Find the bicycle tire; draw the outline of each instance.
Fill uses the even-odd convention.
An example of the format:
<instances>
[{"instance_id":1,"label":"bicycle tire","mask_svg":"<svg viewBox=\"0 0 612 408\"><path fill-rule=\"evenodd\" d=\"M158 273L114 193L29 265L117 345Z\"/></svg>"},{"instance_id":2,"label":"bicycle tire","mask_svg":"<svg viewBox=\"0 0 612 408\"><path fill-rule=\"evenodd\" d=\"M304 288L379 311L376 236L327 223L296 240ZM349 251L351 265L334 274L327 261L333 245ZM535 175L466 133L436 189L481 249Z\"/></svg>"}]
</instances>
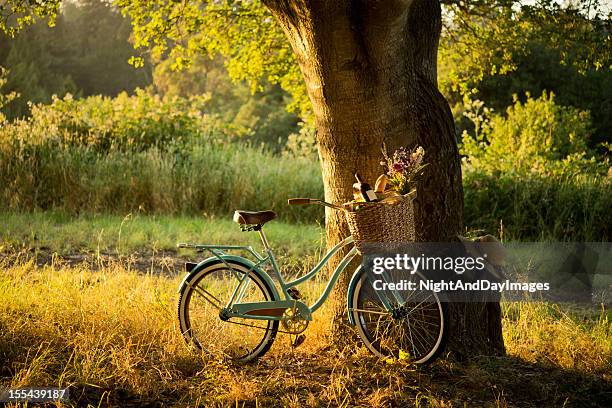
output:
<instances>
[{"instance_id":1,"label":"bicycle tire","mask_svg":"<svg viewBox=\"0 0 612 408\"><path fill-rule=\"evenodd\" d=\"M424 365L432 363L443 351L446 345L448 333L448 305L440 300L439 296L433 290L430 294L434 301L428 303L429 308L428 315L423 317L428 319L433 318L428 324L435 324L435 336L431 338L430 343L422 344L424 350L417 352L415 345L417 341L407 341L412 344L412 350L405 350L403 355L396 343L391 340L393 344L389 347L389 340L381 338L380 333L375 334L373 329L369 326L374 313L392 324L396 328L408 324L409 330L397 330L406 334L410 333L412 339L416 338L415 334L424 333L429 330L425 324L417 325L414 318L411 324L406 316L400 318L394 317L379 304L380 310L367 312L364 303L365 297L372 297L371 293L365 296L366 290L374 290L368 282L366 273L362 271L351 297L351 310L358 334L368 349L375 355L381 358L409 359L413 364ZM379 326L382 324L379 320L375 325ZM385 312L389 315L381 314Z\"/></svg>"},{"instance_id":2,"label":"bicycle tire","mask_svg":"<svg viewBox=\"0 0 612 408\"><path fill-rule=\"evenodd\" d=\"M210 312L216 314L205 317L216 325L201 333L196 333L194 326L195 315L191 310L193 295L198 293L195 288L201 288L201 284L208 276L210 284L213 274L217 276L224 272L228 274L238 273L242 276L248 272L250 281L255 284L254 289L260 292L260 296L254 297L248 301L270 301L275 300L274 293L267 283L256 270L251 270L247 267L237 262L227 261L233 271L230 270L224 262L220 261L207 265L199 270L193 271L187 279L182 291L179 295L178 308L178 317L181 332L187 343L194 346L196 350L213 354L220 351L236 362L245 363L250 362L264 355L271 347L278 332L279 320L257 320L251 319L246 323L239 319L230 318L227 322L220 319L218 312L219 308L213 307L200 314L206 316ZM247 327L250 323L266 325L258 328L262 331L261 339L255 342L255 346L246 350L246 352L237 352L231 349L236 343L248 341L246 338L235 338L230 333L226 333L228 325L236 324ZM202 337L213 335L222 338L225 334L222 344L213 344ZM232 293L234 287L221 289L228 293ZM220 302L228 302L228 297ZM207 299L209 304L214 305L211 301ZM215 297L220 295L215 292Z\"/></svg>"}]
</instances>

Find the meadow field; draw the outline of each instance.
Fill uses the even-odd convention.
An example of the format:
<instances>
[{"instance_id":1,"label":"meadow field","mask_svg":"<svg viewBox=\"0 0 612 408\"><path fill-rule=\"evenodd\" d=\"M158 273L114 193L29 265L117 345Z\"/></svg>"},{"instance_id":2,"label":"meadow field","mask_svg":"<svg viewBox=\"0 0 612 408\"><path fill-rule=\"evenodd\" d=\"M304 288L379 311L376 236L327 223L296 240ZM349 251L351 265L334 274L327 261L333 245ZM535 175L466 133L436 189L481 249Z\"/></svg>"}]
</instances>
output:
<instances>
[{"instance_id":1,"label":"meadow field","mask_svg":"<svg viewBox=\"0 0 612 408\"><path fill-rule=\"evenodd\" d=\"M190 131L164 145L143 136L164 128L149 118L137 118L127 131L116 123L110 136L95 126L96 120L70 117L71 105L50 118L41 113L26 121L14 121L0 130L0 388L42 385L68 387L72 396L66 406L235 406L239 407L290 406L423 406L446 407L473 406L512 407L605 406L611 395L612 352L610 311L600 304L584 311L541 303L504 304L503 330L508 356L500 358L474 357L469 363L443 359L424 370L399 361L391 364L373 358L358 342L342 351L330 346L326 335L331 312L319 310L302 346L294 350L282 334L269 354L253 365L235 366L218 356L199 356L187 348L177 327L177 288L182 276L183 262L200 260L199 254L176 250L177 242L248 243L260 248L256 234L242 232L230 219L234 209L273 209L280 217L266 226L270 240L287 274L298 275L312 266L324 247L324 212L319 208L286 206L287 197L323 197L319 165L314 157L275 153L266 148ZM504 240L578 240L609 241L612 223L610 178L603 173L545 172L539 175L474 169L466 165L464 172L465 217L466 233L491 233ZM312 300L320 290L321 283L316 281L304 291Z\"/></svg>"},{"instance_id":2,"label":"meadow field","mask_svg":"<svg viewBox=\"0 0 612 408\"><path fill-rule=\"evenodd\" d=\"M148 216L85 216L74 218L57 213L39 212L30 214L2 213L0 284L0 387L23 387L43 384L70 388L71 401L64 406L226 406L250 407L391 406L448 407L471 406L512 407L572 406L601 407L609 401L612 378L611 312L600 304L590 309L565 308L555 304L525 303L503 304L503 332L508 354L504 357L476 357L469 363L443 359L426 368L417 368L402 361L391 363L375 359L359 342L340 351L330 346L326 336L330 315L327 309L320 310L306 333L306 342L297 349L291 348L287 336L280 334L271 351L256 364L236 366L219 356L199 355L185 345L177 326L176 305L183 260L197 260L199 254L175 251L176 241L206 240L233 243L249 241L258 248L255 234L240 232L236 224L221 218ZM284 273L297 274L306 270L321 247L321 228L315 224L305 225L274 223L269 223L270 240L289 266ZM312 299L321 291L321 281L315 281L304 290L307 299Z\"/></svg>"},{"instance_id":3,"label":"meadow field","mask_svg":"<svg viewBox=\"0 0 612 408\"><path fill-rule=\"evenodd\" d=\"M139 115L124 129L122 115L108 134L102 116L80 117L80 110L100 102L86 100L75 105L42 107L32 119L5 124L0 135L0 387L19 387L45 384L70 388L71 399L66 406L359 406L510 407L605 406L611 393L612 352L610 311L602 305L581 309L538 303L504 304L503 330L508 355L500 358L474 356L468 363L444 359L423 370L400 361L392 364L373 358L358 342L343 351L330 346L326 336L331 312L321 309L306 333L306 343L294 350L287 339L281 334L270 353L254 365L236 366L221 358L194 354L185 344L177 327L176 294L185 261L197 261L201 255L176 248L178 242L250 244L259 249L257 234L241 232L231 218L234 209L273 209L280 217L265 227L287 275L298 275L311 267L325 246L323 210L312 207L288 207L287 197L323 197L322 182L316 157L283 153L230 139L218 133L200 134L200 127L178 126L171 141L162 145L164 124ZM464 167L465 233L491 233L506 241L580 240L609 241L612 223L610 178L604 173L575 172L573 166L536 174ZM314 282L304 291L311 300L320 292L322 282ZM133 103L141 103L142 95L133 97Z\"/></svg>"}]
</instances>

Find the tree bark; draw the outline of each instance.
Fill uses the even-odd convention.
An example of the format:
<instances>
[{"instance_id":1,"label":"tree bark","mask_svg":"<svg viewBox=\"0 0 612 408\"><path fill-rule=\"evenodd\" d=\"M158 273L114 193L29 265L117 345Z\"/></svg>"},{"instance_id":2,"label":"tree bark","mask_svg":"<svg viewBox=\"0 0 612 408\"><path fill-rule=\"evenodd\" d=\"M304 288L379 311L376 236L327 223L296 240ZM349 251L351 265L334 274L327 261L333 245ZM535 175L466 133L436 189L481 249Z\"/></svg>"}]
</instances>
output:
<instances>
[{"instance_id":1,"label":"tree bark","mask_svg":"<svg viewBox=\"0 0 612 408\"><path fill-rule=\"evenodd\" d=\"M425 242L449 241L461 232L463 205L461 170L453 119L448 104L437 88L437 49L441 26L441 12L438 0L264 0L283 28L293 48L305 79L316 119L318 149L322 170L326 201L340 203L351 200L355 171L371 184L382 171L380 164L383 142L391 153L400 146L423 146L426 153L426 172L418 184L415 211L417 240ZM453 305L449 349L459 356L469 353L491 354L503 350L500 317L481 305ZM336 314L334 329L336 341L346 335L340 323L345 321L347 281L350 277L348 273L339 280L331 300ZM333 245L349 234L343 213L327 209L326 218L327 244Z\"/></svg>"}]
</instances>

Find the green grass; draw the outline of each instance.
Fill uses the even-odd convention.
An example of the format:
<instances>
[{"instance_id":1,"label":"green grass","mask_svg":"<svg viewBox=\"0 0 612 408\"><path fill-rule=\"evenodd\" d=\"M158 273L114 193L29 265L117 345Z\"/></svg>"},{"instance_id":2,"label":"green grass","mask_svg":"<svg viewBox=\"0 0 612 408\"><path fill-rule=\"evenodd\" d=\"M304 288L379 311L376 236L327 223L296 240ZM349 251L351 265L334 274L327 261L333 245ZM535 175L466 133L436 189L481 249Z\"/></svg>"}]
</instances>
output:
<instances>
[{"instance_id":1,"label":"green grass","mask_svg":"<svg viewBox=\"0 0 612 408\"><path fill-rule=\"evenodd\" d=\"M20 145L17 141L3 143L0 133L0 208L20 211L57 209L72 214L126 214L130 212L143 212L150 214L195 215L200 214L221 215L230 214L234 209L257 210L272 209L287 221L312 221L323 218L323 209L315 206L289 207L286 199L293 197L323 197L323 188L319 164L307 159L280 157L263 150L236 144L223 144L210 140L200 140L171 152L151 148L145 151L127 151L113 150L101 153L90 147L57 145L51 140L39 145Z\"/></svg>"},{"instance_id":2,"label":"green grass","mask_svg":"<svg viewBox=\"0 0 612 408\"><path fill-rule=\"evenodd\" d=\"M36 212L28 213L0 212L0 245L15 248L21 247L42 249L62 255L83 252L90 253L99 251L121 255L142 251L175 250L177 242L215 243L232 244L250 244L257 248L262 247L257 232L242 232L237 224L231 220L231 213L225 217L203 216L169 216L134 214L129 213L125 216L109 215L91 215L75 217L61 212ZM276 219L266 224L265 229L269 241L278 255L294 258L298 258L316 253L320 250L324 237L323 229L315 223L307 224L292 224Z\"/></svg>"}]
</instances>

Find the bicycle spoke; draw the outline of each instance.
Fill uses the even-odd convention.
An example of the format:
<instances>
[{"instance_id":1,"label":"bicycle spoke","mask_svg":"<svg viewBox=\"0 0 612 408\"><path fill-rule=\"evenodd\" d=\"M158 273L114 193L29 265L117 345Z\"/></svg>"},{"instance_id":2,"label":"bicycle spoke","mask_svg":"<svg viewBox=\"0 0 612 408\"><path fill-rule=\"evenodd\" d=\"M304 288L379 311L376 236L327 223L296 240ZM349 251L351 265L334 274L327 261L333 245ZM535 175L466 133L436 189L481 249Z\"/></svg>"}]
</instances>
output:
<instances>
[{"instance_id":1,"label":"bicycle spoke","mask_svg":"<svg viewBox=\"0 0 612 408\"><path fill-rule=\"evenodd\" d=\"M357 312L373 314L390 316L388 312L382 312L364 309L360 309L350 308L349 311L353 311Z\"/></svg>"},{"instance_id":2,"label":"bicycle spoke","mask_svg":"<svg viewBox=\"0 0 612 408\"><path fill-rule=\"evenodd\" d=\"M349 310L357 315L360 334L370 349L384 356L392 356L396 358L403 358L403 353L407 353L410 360L421 363L432 357L439 346L443 328L443 322L441 316L441 305L434 292L404 291L393 291L393 298L388 299L389 305L395 309L393 314L386 310L382 303L387 294L376 291L364 281L358 286L357 301Z\"/></svg>"},{"instance_id":3,"label":"bicycle spoke","mask_svg":"<svg viewBox=\"0 0 612 408\"><path fill-rule=\"evenodd\" d=\"M221 302L214 296L204 289L199 287L200 286L194 286L193 288L195 292L214 306L218 309L222 309ZM216 303L209 299L206 295L210 296L213 299L217 301L217 303Z\"/></svg>"},{"instance_id":4,"label":"bicycle spoke","mask_svg":"<svg viewBox=\"0 0 612 408\"><path fill-rule=\"evenodd\" d=\"M412 329L409 323L408 324L408 330L410 339L410 343L412 347L413 355L416 356L415 344L412 333Z\"/></svg>"}]
</instances>

